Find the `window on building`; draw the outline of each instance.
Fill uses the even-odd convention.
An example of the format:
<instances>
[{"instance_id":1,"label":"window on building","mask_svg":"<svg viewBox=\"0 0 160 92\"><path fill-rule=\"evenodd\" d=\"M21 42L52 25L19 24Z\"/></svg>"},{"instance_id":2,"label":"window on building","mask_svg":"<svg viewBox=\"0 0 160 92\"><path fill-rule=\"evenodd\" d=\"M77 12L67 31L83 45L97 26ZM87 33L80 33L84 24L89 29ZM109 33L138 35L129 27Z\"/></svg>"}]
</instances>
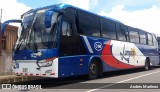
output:
<instances>
[{"instance_id":1,"label":"window on building","mask_svg":"<svg viewBox=\"0 0 160 92\"><path fill-rule=\"evenodd\" d=\"M110 20L104 19L102 19L102 37L106 38L115 39L116 39L116 24Z\"/></svg>"},{"instance_id":2,"label":"window on building","mask_svg":"<svg viewBox=\"0 0 160 92\"><path fill-rule=\"evenodd\" d=\"M129 32L130 42L139 43L139 36L138 31L134 28L129 27Z\"/></svg>"},{"instance_id":3,"label":"window on building","mask_svg":"<svg viewBox=\"0 0 160 92\"><path fill-rule=\"evenodd\" d=\"M79 33L85 35L89 36L93 36L100 37L100 23L99 18L98 18L95 16L94 15L79 11L78 14L79 20L78 18L79 22Z\"/></svg>"},{"instance_id":4,"label":"window on building","mask_svg":"<svg viewBox=\"0 0 160 92\"><path fill-rule=\"evenodd\" d=\"M6 36L2 36L2 50L5 50L6 48Z\"/></svg>"},{"instance_id":5,"label":"window on building","mask_svg":"<svg viewBox=\"0 0 160 92\"><path fill-rule=\"evenodd\" d=\"M152 35L148 33L147 36L148 34L148 45L153 45Z\"/></svg>"},{"instance_id":6,"label":"window on building","mask_svg":"<svg viewBox=\"0 0 160 92\"><path fill-rule=\"evenodd\" d=\"M140 43L142 44L146 44L146 33L145 32L141 32L139 33L140 37Z\"/></svg>"}]
</instances>

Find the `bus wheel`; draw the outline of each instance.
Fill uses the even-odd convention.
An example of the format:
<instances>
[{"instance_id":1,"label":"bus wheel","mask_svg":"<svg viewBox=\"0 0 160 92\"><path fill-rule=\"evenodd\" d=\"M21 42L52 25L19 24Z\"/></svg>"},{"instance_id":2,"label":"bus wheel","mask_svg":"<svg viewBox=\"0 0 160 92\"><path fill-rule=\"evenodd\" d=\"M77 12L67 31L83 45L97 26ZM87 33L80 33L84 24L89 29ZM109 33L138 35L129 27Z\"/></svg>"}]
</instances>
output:
<instances>
[{"instance_id":1,"label":"bus wheel","mask_svg":"<svg viewBox=\"0 0 160 92\"><path fill-rule=\"evenodd\" d=\"M145 71L150 70L151 66L150 68L150 62L148 58L147 57L144 68Z\"/></svg>"},{"instance_id":2,"label":"bus wheel","mask_svg":"<svg viewBox=\"0 0 160 92\"><path fill-rule=\"evenodd\" d=\"M96 79L98 75L98 63L97 65L96 61L92 61L89 66L89 71L88 75L89 79Z\"/></svg>"}]
</instances>

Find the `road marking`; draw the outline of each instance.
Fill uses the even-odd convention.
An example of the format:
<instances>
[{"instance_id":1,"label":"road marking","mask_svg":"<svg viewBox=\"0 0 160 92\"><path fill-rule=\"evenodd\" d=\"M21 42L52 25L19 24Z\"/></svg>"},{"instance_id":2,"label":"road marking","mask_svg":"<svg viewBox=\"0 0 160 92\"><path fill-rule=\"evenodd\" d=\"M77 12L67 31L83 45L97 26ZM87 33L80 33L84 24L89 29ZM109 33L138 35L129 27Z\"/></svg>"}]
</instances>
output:
<instances>
[{"instance_id":1,"label":"road marking","mask_svg":"<svg viewBox=\"0 0 160 92\"><path fill-rule=\"evenodd\" d=\"M146 74L139 76L128 79L121 81L111 84L107 85L94 89L92 89L85 92L91 92L96 91L103 88L109 87L115 85L119 83L123 83L128 81L136 79L150 75L155 74L160 72L160 71L155 71L157 72L154 72Z\"/></svg>"}]
</instances>

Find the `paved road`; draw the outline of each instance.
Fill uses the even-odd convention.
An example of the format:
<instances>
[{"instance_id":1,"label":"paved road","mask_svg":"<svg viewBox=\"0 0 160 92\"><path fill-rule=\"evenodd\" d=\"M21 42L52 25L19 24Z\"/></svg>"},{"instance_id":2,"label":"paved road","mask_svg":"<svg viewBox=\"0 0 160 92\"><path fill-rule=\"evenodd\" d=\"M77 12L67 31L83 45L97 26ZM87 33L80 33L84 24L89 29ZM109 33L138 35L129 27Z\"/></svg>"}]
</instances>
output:
<instances>
[{"instance_id":1,"label":"paved road","mask_svg":"<svg viewBox=\"0 0 160 92\"><path fill-rule=\"evenodd\" d=\"M57 92L63 92L61 91L70 92L109 92L148 92L160 92L160 72L160 67L156 67L149 71L144 71L141 69L123 70L124 71L109 72L105 73L104 76L98 79L94 80L89 80L85 78L85 76L74 77L59 79L46 79L24 83L25 84L29 83L42 84L42 87L46 89L40 90L29 90L27 91L34 92L38 91L41 92L50 92L48 91ZM143 87L151 87L154 89L143 89ZM9 90L3 90L3 92L9 92ZM14 92L19 90L12 90L12 92L14 91ZM133 88L133 87L137 87L140 89L134 88ZM147 83L153 83L151 84L145 84ZM158 87L159 89L155 89ZM159 83L159 84L155 84L158 83ZM132 88L131 90L131 86Z\"/></svg>"}]
</instances>

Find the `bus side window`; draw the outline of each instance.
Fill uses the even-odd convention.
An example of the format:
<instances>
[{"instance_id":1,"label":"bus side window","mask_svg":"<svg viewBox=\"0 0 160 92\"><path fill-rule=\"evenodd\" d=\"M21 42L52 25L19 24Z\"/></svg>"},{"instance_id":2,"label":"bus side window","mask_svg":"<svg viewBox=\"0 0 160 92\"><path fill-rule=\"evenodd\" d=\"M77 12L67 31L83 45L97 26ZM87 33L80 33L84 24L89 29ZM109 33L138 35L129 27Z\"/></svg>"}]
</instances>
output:
<instances>
[{"instance_id":1,"label":"bus side window","mask_svg":"<svg viewBox=\"0 0 160 92\"><path fill-rule=\"evenodd\" d=\"M114 39L115 41L116 37L116 24L113 22L107 19L102 19L102 37L107 38Z\"/></svg>"},{"instance_id":2,"label":"bus side window","mask_svg":"<svg viewBox=\"0 0 160 92\"><path fill-rule=\"evenodd\" d=\"M100 37L100 22L99 18L91 14L86 13L81 11L78 11L78 16L79 24L78 22L79 26L78 24L79 29L78 32L83 35L89 36Z\"/></svg>"},{"instance_id":3,"label":"bus side window","mask_svg":"<svg viewBox=\"0 0 160 92\"><path fill-rule=\"evenodd\" d=\"M140 43L142 44L146 44L146 33L144 32L139 32L140 38Z\"/></svg>"},{"instance_id":4,"label":"bus side window","mask_svg":"<svg viewBox=\"0 0 160 92\"><path fill-rule=\"evenodd\" d=\"M139 43L139 34L137 30L137 29L130 27L129 28L129 32L130 42Z\"/></svg>"},{"instance_id":5,"label":"bus side window","mask_svg":"<svg viewBox=\"0 0 160 92\"><path fill-rule=\"evenodd\" d=\"M74 55L74 40L73 31L71 30L73 30L70 22L66 21L66 20L65 18L62 22L61 36L60 41L60 56L70 56Z\"/></svg>"},{"instance_id":6,"label":"bus side window","mask_svg":"<svg viewBox=\"0 0 160 92\"><path fill-rule=\"evenodd\" d=\"M156 36L154 35L152 35L153 39L154 46L157 46L158 43L157 42Z\"/></svg>"},{"instance_id":7,"label":"bus side window","mask_svg":"<svg viewBox=\"0 0 160 92\"><path fill-rule=\"evenodd\" d=\"M148 37L148 45L153 45L153 42L152 35L148 33L147 35Z\"/></svg>"},{"instance_id":8,"label":"bus side window","mask_svg":"<svg viewBox=\"0 0 160 92\"><path fill-rule=\"evenodd\" d=\"M125 27L121 24L117 24L117 28L116 26L117 30L117 32L118 40L123 41L127 41L127 33L126 35L125 31L123 27Z\"/></svg>"},{"instance_id":9,"label":"bus side window","mask_svg":"<svg viewBox=\"0 0 160 92\"><path fill-rule=\"evenodd\" d=\"M124 24L124 29L127 42L128 40L129 42L129 34L128 27L125 25Z\"/></svg>"},{"instance_id":10,"label":"bus side window","mask_svg":"<svg viewBox=\"0 0 160 92\"><path fill-rule=\"evenodd\" d=\"M62 24L62 35L65 36L72 36L72 31L71 24L69 22L63 21Z\"/></svg>"}]
</instances>

